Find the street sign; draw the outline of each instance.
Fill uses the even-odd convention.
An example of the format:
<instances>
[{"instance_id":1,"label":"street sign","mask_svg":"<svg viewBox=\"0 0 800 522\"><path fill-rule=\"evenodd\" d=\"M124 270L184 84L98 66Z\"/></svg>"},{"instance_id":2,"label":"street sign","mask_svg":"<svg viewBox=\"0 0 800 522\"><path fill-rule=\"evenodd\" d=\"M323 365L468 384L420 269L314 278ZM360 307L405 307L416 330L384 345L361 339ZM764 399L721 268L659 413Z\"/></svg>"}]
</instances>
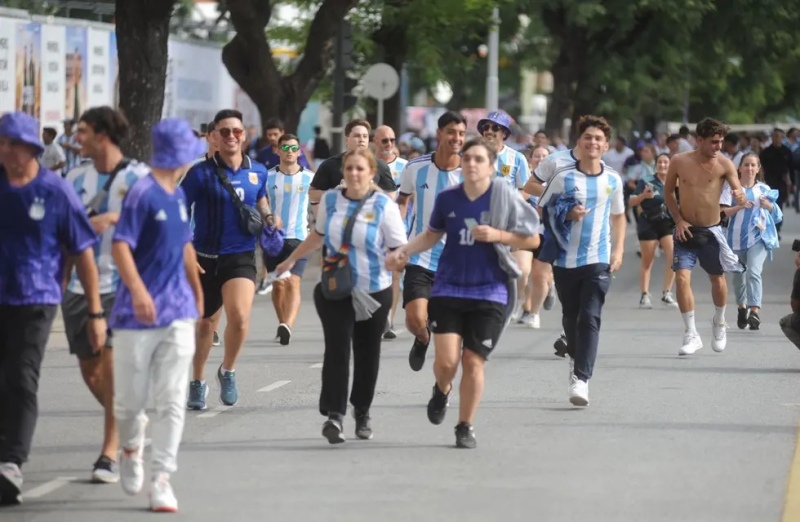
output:
<instances>
[{"instance_id":1,"label":"street sign","mask_svg":"<svg viewBox=\"0 0 800 522\"><path fill-rule=\"evenodd\" d=\"M362 78L361 83L364 94L378 101L378 111L377 126L383 125L383 102L396 94L399 87L399 76L396 70L388 64L382 63L378 63L370 66Z\"/></svg>"}]
</instances>

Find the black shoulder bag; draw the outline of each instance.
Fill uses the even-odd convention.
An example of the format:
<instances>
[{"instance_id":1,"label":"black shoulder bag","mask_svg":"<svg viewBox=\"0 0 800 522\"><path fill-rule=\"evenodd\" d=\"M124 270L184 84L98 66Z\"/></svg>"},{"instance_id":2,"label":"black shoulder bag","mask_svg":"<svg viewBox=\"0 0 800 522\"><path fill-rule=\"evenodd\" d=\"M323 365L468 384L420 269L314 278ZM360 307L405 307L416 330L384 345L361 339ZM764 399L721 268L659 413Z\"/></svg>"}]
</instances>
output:
<instances>
[{"instance_id":1,"label":"black shoulder bag","mask_svg":"<svg viewBox=\"0 0 800 522\"><path fill-rule=\"evenodd\" d=\"M130 164L131 160L123 158L109 175L108 179L102 188L85 207L89 218L99 215L99 209L100 209L107 197L111 186L118 173L125 169Z\"/></svg>"},{"instance_id":2,"label":"black shoulder bag","mask_svg":"<svg viewBox=\"0 0 800 522\"><path fill-rule=\"evenodd\" d=\"M359 202L353 214L347 218L340 252L323 257L321 288L324 297L329 300L342 300L350 296L355 285L352 270L349 264L349 254L353 230L357 217L367 200L372 196L372 192Z\"/></svg>"},{"instance_id":3,"label":"black shoulder bag","mask_svg":"<svg viewBox=\"0 0 800 522\"><path fill-rule=\"evenodd\" d=\"M238 196L235 191L223 167L217 165L216 170L216 174L229 195L233 203L236 207L239 213L239 227L243 232L257 238L261 234L263 227L263 221L259 212L254 208L245 204Z\"/></svg>"}]
</instances>

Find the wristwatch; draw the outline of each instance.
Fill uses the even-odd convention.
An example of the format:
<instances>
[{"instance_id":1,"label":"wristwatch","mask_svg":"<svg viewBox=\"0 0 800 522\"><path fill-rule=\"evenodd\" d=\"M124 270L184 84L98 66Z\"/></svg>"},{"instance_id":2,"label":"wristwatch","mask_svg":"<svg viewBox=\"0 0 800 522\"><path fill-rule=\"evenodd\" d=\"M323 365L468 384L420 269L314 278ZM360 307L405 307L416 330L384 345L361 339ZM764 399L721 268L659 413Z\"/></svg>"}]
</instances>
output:
<instances>
[{"instance_id":1,"label":"wristwatch","mask_svg":"<svg viewBox=\"0 0 800 522\"><path fill-rule=\"evenodd\" d=\"M87 316L89 319L96 320L104 319L106 316L104 311L102 311L98 313L88 313Z\"/></svg>"}]
</instances>

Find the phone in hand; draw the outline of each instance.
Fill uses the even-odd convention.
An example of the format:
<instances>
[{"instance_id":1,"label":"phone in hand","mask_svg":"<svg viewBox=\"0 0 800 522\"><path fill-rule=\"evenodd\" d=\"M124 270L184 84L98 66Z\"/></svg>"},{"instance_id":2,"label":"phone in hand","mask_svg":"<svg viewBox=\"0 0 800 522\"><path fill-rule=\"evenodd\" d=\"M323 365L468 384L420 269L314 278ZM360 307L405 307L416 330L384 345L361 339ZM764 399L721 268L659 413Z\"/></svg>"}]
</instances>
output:
<instances>
[{"instance_id":1,"label":"phone in hand","mask_svg":"<svg viewBox=\"0 0 800 522\"><path fill-rule=\"evenodd\" d=\"M468 230L472 230L474 227L478 226L478 222L473 218L465 218L464 221L466 226Z\"/></svg>"}]
</instances>

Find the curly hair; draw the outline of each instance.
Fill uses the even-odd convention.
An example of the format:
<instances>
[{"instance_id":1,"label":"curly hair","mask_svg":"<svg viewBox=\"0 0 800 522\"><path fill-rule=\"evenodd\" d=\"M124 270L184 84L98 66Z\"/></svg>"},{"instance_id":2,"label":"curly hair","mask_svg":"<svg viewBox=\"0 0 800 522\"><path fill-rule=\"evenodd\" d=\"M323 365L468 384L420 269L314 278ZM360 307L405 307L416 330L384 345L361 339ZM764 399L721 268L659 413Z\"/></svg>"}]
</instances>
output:
<instances>
[{"instance_id":1,"label":"curly hair","mask_svg":"<svg viewBox=\"0 0 800 522\"><path fill-rule=\"evenodd\" d=\"M583 135L586 130L591 127L597 128L603 132L607 140L610 140L611 134L611 127L605 118L592 115L583 115L578 122L578 129L579 135Z\"/></svg>"},{"instance_id":2,"label":"curly hair","mask_svg":"<svg viewBox=\"0 0 800 522\"><path fill-rule=\"evenodd\" d=\"M701 138L707 139L718 135L723 137L727 135L730 128L720 121L710 118L704 118L696 125L696 135Z\"/></svg>"}]
</instances>

